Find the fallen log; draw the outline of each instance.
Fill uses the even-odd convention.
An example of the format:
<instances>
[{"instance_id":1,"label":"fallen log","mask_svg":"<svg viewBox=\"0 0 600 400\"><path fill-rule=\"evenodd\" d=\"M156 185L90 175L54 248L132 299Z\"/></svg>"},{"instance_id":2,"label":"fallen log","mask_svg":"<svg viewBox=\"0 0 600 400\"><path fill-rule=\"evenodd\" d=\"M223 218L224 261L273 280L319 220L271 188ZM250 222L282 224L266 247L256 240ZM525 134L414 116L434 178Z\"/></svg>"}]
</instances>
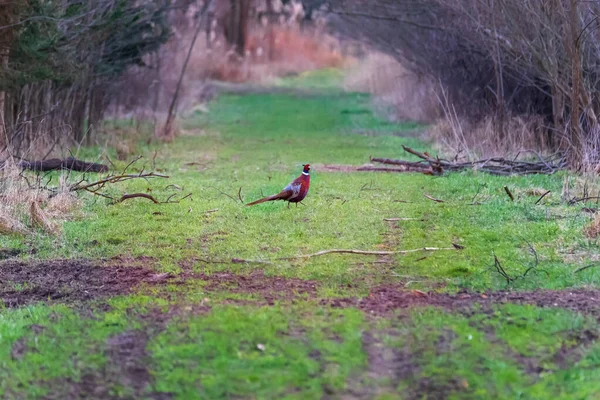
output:
<instances>
[{"instance_id":1,"label":"fallen log","mask_svg":"<svg viewBox=\"0 0 600 400\"><path fill-rule=\"evenodd\" d=\"M40 161L34 161L22 160L15 163L20 169L45 172L56 170L69 170L81 172L97 172L95 173L106 172L110 169L106 165L78 160L72 157L64 159L52 159ZM2 161L0 164L1 169L7 161Z\"/></svg>"}]
</instances>

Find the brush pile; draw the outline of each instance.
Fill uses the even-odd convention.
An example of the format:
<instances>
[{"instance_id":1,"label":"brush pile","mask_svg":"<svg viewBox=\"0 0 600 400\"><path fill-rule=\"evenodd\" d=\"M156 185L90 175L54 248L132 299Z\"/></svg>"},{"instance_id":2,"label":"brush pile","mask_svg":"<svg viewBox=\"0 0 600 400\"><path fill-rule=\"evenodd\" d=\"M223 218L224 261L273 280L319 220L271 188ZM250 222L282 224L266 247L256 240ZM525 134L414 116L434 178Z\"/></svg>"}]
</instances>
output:
<instances>
[{"instance_id":1,"label":"brush pile","mask_svg":"<svg viewBox=\"0 0 600 400\"><path fill-rule=\"evenodd\" d=\"M514 158L510 159L499 157L486 158L480 160L464 162L452 161L437 157L433 157L426 152L420 152L412 149L406 146L402 146L405 151L421 159L420 161L412 161L395 159L379 158L371 158L371 162L389 165L399 166L401 168L394 168L370 166L361 167L360 171L405 172L420 172L429 175L441 175L447 171L458 171L470 169L503 176L514 175L545 174L552 174L565 168L567 164L566 159L562 154L556 154L548 158L543 158L539 153L532 151L523 151L517 154ZM534 155L537 161L528 161L518 160L519 156L526 153L530 153Z\"/></svg>"}]
</instances>

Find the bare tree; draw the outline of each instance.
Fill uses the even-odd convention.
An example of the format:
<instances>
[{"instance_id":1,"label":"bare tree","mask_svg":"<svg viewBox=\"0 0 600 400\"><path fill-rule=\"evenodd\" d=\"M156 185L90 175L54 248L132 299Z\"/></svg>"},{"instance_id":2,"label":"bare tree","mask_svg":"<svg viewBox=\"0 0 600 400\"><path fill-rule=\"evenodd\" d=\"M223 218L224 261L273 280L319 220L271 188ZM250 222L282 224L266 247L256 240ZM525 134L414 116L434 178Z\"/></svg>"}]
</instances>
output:
<instances>
[{"instance_id":1,"label":"bare tree","mask_svg":"<svg viewBox=\"0 0 600 400\"><path fill-rule=\"evenodd\" d=\"M600 133L597 116L600 111L600 11L600 2L571 0L407 0L377 0L366 2L355 0L328 0L327 5L331 23L342 33L367 40L373 45L393 56L414 71L426 74L438 81L447 89L450 100L466 118L477 120L492 115L496 121L496 138L500 144L506 132L506 115L530 114L541 116L545 121L538 137L539 146L568 152L570 164L576 168L584 159L592 163L599 163Z\"/></svg>"}]
</instances>

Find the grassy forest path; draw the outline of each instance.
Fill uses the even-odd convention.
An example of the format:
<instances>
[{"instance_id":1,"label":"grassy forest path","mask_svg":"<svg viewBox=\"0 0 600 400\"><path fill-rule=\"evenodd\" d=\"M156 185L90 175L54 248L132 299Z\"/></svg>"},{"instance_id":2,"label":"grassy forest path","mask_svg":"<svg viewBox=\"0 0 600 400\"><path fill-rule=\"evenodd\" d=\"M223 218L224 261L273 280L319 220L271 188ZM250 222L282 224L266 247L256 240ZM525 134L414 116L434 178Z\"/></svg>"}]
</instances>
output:
<instances>
[{"instance_id":1,"label":"grassy forest path","mask_svg":"<svg viewBox=\"0 0 600 400\"><path fill-rule=\"evenodd\" d=\"M137 198L113 206L100 199L85 199L84 218L66 222L62 236L0 237L0 257L15 256L0 265L0 395L5 398L107 398L202 399L235 398L359 399L473 398L582 399L600 398L600 292L596 291L600 268L578 269L599 258L596 243L581 234L590 217L579 208L565 205L559 201L565 176L495 177L473 171L435 177L418 174L393 174L349 171L345 166L368 164L370 156L401 158L401 144L435 153L430 144L418 138L419 125L390 123L374 114L368 94L341 92L339 71L318 71L282 81L276 91L224 89L204 110L193 111L182 120L182 135L169 144L149 145L140 142L135 150L144 157L131 167L136 171L152 169L171 176L168 180L129 181L112 190L131 193L146 191L162 201L173 195L182 202L157 205ZM299 174L303 163L311 163L311 189L302 207L275 202L245 208L244 203L278 191ZM329 249L400 251L425 247L452 249L383 255L331 254L309 258L297 257ZM82 157L97 157L98 148L82 149ZM512 202L503 191L508 185L517 198ZM494 255L504 268L505 276L494 265ZM547 189L551 194L536 202ZM435 203L424 195L444 200Z\"/></svg>"}]
</instances>

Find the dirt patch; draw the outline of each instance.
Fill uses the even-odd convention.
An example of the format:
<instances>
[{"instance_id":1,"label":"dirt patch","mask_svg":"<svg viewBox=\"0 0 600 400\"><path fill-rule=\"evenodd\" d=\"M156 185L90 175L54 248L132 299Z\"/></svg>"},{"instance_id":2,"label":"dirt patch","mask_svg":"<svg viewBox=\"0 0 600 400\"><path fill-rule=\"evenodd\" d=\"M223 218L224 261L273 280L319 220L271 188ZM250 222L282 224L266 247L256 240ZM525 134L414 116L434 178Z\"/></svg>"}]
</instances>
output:
<instances>
[{"instance_id":1,"label":"dirt patch","mask_svg":"<svg viewBox=\"0 0 600 400\"><path fill-rule=\"evenodd\" d=\"M470 308L475 304L487 305L508 303L523 304L531 304L540 307L561 308L594 316L600 320L600 290L586 290L582 289L570 290L541 290L526 292L507 292L503 291L486 293L470 293L448 294L407 290L401 285L395 284L393 285L384 285L373 288L368 296L363 298L345 298L324 300L321 302L336 307L357 307L370 314L383 315L394 310L422 306L433 306L457 310Z\"/></svg>"},{"instance_id":2,"label":"dirt patch","mask_svg":"<svg viewBox=\"0 0 600 400\"><path fill-rule=\"evenodd\" d=\"M141 283L155 284L166 281L169 277L163 274L157 274L148 267L104 265L81 260L61 260L35 263L7 262L0 264L0 297L5 307L16 307L39 301L71 302L82 301L128 293L135 287Z\"/></svg>"},{"instance_id":3,"label":"dirt patch","mask_svg":"<svg viewBox=\"0 0 600 400\"><path fill-rule=\"evenodd\" d=\"M286 278L275 276L266 276L262 270L256 270L248 275L239 275L227 272L217 273L208 275L197 273L184 273L184 279L200 279L206 281L207 283L204 289L208 291L227 291L233 293L251 294L263 298L269 304L274 304L275 301L288 300L292 300L302 296L315 297L319 286L319 282L315 281L292 278Z\"/></svg>"},{"instance_id":4,"label":"dirt patch","mask_svg":"<svg viewBox=\"0 0 600 400\"><path fill-rule=\"evenodd\" d=\"M553 362L561 369L567 369L569 366L574 365L581 360L585 352L585 348L598 340L599 336L596 332L587 329L579 332L574 332L568 339L573 341L575 344L566 346L564 341L561 347L553 357Z\"/></svg>"},{"instance_id":5,"label":"dirt patch","mask_svg":"<svg viewBox=\"0 0 600 400\"><path fill-rule=\"evenodd\" d=\"M394 348L386 346L376 334L367 331L362 334L362 341L363 349L367 355L368 359L368 364L366 382L362 382L359 388L359 392L354 394L357 398L372 397L376 397L384 393L394 393L398 385L403 381L413 381L419 374L420 367L414 358L414 355L408 347L400 348ZM369 382L371 382L371 388L370 393L361 393L365 388L369 388Z\"/></svg>"},{"instance_id":6,"label":"dirt patch","mask_svg":"<svg viewBox=\"0 0 600 400\"><path fill-rule=\"evenodd\" d=\"M392 251L396 250L400 242L402 232L397 221L386 221L388 228L383 235L383 243L382 250L387 250ZM385 255L378 257L377 262L380 264L384 264L387 266L393 266L395 263L395 255Z\"/></svg>"},{"instance_id":7,"label":"dirt patch","mask_svg":"<svg viewBox=\"0 0 600 400\"><path fill-rule=\"evenodd\" d=\"M144 392L151 380L151 376L147 366L146 354L145 349L148 337L145 332L137 330L132 330L112 337L107 340L107 348L106 352L110 360L111 366L115 367L113 372L115 381L132 390L138 396Z\"/></svg>"},{"instance_id":8,"label":"dirt patch","mask_svg":"<svg viewBox=\"0 0 600 400\"><path fill-rule=\"evenodd\" d=\"M26 339L22 337L17 340L13 345L11 351L11 358L16 361L21 360L28 348L26 341Z\"/></svg>"},{"instance_id":9,"label":"dirt patch","mask_svg":"<svg viewBox=\"0 0 600 400\"><path fill-rule=\"evenodd\" d=\"M136 398L163 399L170 399L174 396L169 393L159 393L151 392L153 379L148 368L147 354L145 349L149 338L148 334L140 330L132 330L110 337L106 342L105 353L108 359L107 364L102 370L89 372L83 375L80 380L76 382L69 379L59 384L68 390L68 398L79 399L97 398L107 399ZM50 398L64 398L66 394L59 391L54 391ZM122 393L118 395L114 393L114 387L121 388L126 388L127 394Z\"/></svg>"}]
</instances>

